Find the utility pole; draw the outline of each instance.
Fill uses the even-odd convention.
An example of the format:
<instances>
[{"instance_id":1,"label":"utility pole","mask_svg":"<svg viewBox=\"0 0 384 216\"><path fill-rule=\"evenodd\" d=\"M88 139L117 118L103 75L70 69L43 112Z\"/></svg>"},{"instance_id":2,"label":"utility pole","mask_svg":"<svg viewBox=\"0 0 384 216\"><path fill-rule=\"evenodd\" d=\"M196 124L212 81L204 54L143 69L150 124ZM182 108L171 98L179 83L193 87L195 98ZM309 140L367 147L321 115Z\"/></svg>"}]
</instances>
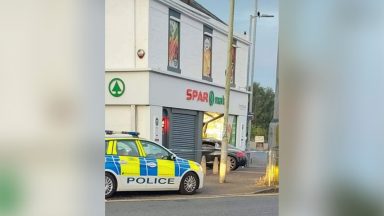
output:
<instances>
[{"instance_id":1,"label":"utility pole","mask_svg":"<svg viewBox=\"0 0 384 216\"><path fill-rule=\"evenodd\" d=\"M230 7L229 26L227 46L227 54L226 77L225 89L224 112L224 119L223 136L221 148L220 168L219 173L219 183L225 183L226 177L227 156L228 148L228 141L229 136L228 131L229 127L228 126L229 101L230 95L230 89L232 73L232 59L233 37L234 14L234 8L235 0L230 0Z\"/></svg>"}]
</instances>

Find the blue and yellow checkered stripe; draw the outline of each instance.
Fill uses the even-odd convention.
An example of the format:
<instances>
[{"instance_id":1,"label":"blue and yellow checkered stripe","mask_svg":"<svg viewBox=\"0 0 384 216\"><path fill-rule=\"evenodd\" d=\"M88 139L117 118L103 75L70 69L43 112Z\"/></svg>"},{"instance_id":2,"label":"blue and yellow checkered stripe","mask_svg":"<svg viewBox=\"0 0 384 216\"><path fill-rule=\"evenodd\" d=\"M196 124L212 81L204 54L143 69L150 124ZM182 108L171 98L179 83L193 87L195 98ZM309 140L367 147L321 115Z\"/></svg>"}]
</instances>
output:
<instances>
[{"instance_id":1,"label":"blue and yellow checkered stripe","mask_svg":"<svg viewBox=\"0 0 384 216\"><path fill-rule=\"evenodd\" d=\"M187 170L191 170L198 171L199 169L198 165L194 162L183 159L177 158L175 161L156 159L140 157L116 156L112 155L105 155L105 169L110 170L114 172L118 175L135 176L148 176L171 177L181 177ZM157 166L150 166L147 164L153 164ZM120 163L121 161L125 161L125 163Z\"/></svg>"}]
</instances>

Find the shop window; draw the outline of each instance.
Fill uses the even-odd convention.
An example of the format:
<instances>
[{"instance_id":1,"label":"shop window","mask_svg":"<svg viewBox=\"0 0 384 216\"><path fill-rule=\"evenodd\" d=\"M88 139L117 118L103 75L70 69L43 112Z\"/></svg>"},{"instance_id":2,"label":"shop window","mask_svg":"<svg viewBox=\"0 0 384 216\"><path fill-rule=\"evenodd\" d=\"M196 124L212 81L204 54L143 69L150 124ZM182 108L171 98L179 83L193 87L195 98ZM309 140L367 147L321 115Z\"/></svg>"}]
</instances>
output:
<instances>
[{"instance_id":1,"label":"shop window","mask_svg":"<svg viewBox=\"0 0 384 216\"><path fill-rule=\"evenodd\" d=\"M204 113L203 124L203 131L202 129L203 134L202 137L205 138L211 138L220 140L222 139L223 131L223 114L210 112L206 112Z\"/></svg>"},{"instance_id":2,"label":"shop window","mask_svg":"<svg viewBox=\"0 0 384 216\"><path fill-rule=\"evenodd\" d=\"M208 81L212 81L212 34L213 30L210 28L206 26L204 26L203 41L203 64L202 73L202 77L203 79Z\"/></svg>"},{"instance_id":3,"label":"shop window","mask_svg":"<svg viewBox=\"0 0 384 216\"><path fill-rule=\"evenodd\" d=\"M168 42L168 70L171 71L180 73L181 72L180 67L180 13L177 12L171 9L169 9L169 21Z\"/></svg>"},{"instance_id":4,"label":"shop window","mask_svg":"<svg viewBox=\"0 0 384 216\"><path fill-rule=\"evenodd\" d=\"M231 81L230 80L231 86L231 87L235 87L236 85L235 86L236 69L235 71L236 65L236 56L237 42L234 38L232 45L232 62L231 60L232 66L231 64L232 68Z\"/></svg>"},{"instance_id":5,"label":"shop window","mask_svg":"<svg viewBox=\"0 0 384 216\"><path fill-rule=\"evenodd\" d=\"M237 116L234 116L230 115L228 119L228 122L230 126L230 131L229 144L234 145L232 146L236 146L236 142L237 128Z\"/></svg>"},{"instance_id":6,"label":"shop window","mask_svg":"<svg viewBox=\"0 0 384 216\"><path fill-rule=\"evenodd\" d=\"M224 121L223 114L217 113L206 112L204 113L203 124L203 131L202 129L203 134L202 137L205 138L210 138L220 140L222 140L223 134L223 125ZM228 115L228 122L230 130L229 131L229 144L236 146L237 128L237 116L232 115Z\"/></svg>"}]
</instances>

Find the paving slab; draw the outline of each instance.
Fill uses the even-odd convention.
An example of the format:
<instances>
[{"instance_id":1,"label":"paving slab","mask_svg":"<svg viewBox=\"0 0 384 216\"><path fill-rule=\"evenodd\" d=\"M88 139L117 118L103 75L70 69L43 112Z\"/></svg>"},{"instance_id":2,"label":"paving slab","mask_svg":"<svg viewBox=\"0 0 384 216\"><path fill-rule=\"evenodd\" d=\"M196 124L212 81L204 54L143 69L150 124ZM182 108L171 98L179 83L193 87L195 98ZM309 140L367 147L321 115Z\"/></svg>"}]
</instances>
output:
<instances>
[{"instance_id":1,"label":"paving slab","mask_svg":"<svg viewBox=\"0 0 384 216\"><path fill-rule=\"evenodd\" d=\"M265 170L260 168L239 168L235 171L231 171L227 176L225 184L219 184L219 175L213 175L211 170L207 170L207 175L205 179L205 185L203 191L202 189L202 194L207 195L216 195L231 194L235 194L254 193L262 187L256 185L256 181L265 174Z\"/></svg>"}]
</instances>

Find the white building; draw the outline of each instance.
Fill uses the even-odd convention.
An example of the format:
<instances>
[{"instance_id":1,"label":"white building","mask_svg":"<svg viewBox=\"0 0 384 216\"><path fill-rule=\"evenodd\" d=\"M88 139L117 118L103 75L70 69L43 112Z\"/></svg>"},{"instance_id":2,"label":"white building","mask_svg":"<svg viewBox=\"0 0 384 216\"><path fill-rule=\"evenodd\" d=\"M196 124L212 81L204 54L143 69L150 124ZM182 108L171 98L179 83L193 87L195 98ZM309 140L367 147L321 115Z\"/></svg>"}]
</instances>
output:
<instances>
[{"instance_id":1,"label":"white building","mask_svg":"<svg viewBox=\"0 0 384 216\"><path fill-rule=\"evenodd\" d=\"M224 92L226 60L227 25L215 16L193 0L106 0L106 46L105 101L106 129L113 130L139 131L141 136L157 142L171 149L183 157L199 160L203 133L209 137L213 136L220 139L222 131L220 119L212 122L203 128L204 123L218 116L224 112L223 98ZM234 47L235 56L234 60L235 68L230 100L230 119L232 123L232 132L231 143L241 148L245 149L248 102L247 79L247 67L249 43L245 36L235 34Z\"/></svg>"}]
</instances>

